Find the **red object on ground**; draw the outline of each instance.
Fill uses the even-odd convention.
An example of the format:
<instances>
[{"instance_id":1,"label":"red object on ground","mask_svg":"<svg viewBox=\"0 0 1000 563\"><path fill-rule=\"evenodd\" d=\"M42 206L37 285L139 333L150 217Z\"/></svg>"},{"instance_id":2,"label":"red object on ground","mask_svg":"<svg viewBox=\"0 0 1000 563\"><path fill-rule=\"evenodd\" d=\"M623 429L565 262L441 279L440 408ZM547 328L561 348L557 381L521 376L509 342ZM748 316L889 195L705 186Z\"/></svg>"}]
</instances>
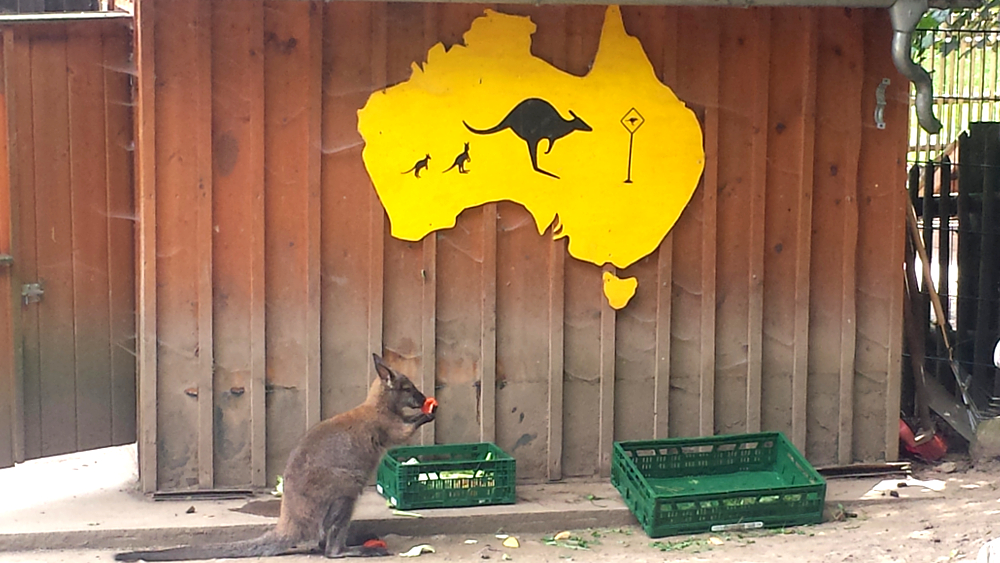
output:
<instances>
[{"instance_id":1,"label":"red object on ground","mask_svg":"<svg viewBox=\"0 0 1000 563\"><path fill-rule=\"evenodd\" d=\"M379 539L371 539L364 542L363 546L366 548L374 548L379 547L387 549L387 544L383 540Z\"/></svg>"},{"instance_id":2,"label":"red object on ground","mask_svg":"<svg viewBox=\"0 0 1000 563\"><path fill-rule=\"evenodd\" d=\"M427 397L423 406L421 410L428 415L432 413L437 409L438 403L435 398L431 397Z\"/></svg>"},{"instance_id":3,"label":"red object on ground","mask_svg":"<svg viewBox=\"0 0 1000 563\"><path fill-rule=\"evenodd\" d=\"M947 446L940 434L935 434L932 439L922 444L916 444L914 435L907 423L900 418L899 425L899 432L900 440L903 442L905 450L911 453L929 461L935 461L941 459L947 452Z\"/></svg>"}]
</instances>

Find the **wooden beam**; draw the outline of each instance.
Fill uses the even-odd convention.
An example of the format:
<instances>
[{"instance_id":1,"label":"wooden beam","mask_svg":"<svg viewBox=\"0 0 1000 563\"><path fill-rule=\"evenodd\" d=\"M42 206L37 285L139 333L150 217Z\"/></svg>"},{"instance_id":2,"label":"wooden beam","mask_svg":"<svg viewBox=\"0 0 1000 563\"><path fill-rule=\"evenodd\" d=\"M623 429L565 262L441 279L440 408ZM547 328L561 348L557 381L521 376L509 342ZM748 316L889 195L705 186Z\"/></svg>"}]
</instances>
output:
<instances>
[{"instance_id":1,"label":"wooden beam","mask_svg":"<svg viewBox=\"0 0 1000 563\"><path fill-rule=\"evenodd\" d=\"M673 282L673 233L671 229L661 242L657 254L657 269L656 342L654 372L654 401L653 438L665 438L669 436L669 406L671 366L671 325ZM661 31L664 35L662 54L663 65L661 79L664 84L671 86L675 84L677 77L678 26L675 8L662 8L665 11Z\"/></svg>"},{"instance_id":2,"label":"wooden beam","mask_svg":"<svg viewBox=\"0 0 1000 563\"><path fill-rule=\"evenodd\" d=\"M157 490L156 409L157 402L156 383L157 379L156 324L156 258L155 107L155 63L154 40L156 0L141 0L136 9L136 59L138 71L137 79L136 118L136 211L138 219L137 234L137 346L139 423L138 427L139 471L142 491L148 493Z\"/></svg>"},{"instance_id":3,"label":"wooden beam","mask_svg":"<svg viewBox=\"0 0 1000 563\"><path fill-rule=\"evenodd\" d=\"M600 319L599 410L599 444L598 451L599 455L598 466L601 477L610 477L612 448L614 437L614 408L616 348L615 344L616 312L607 301L606 297L601 294ZM607 263L601 270L615 274L617 268Z\"/></svg>"},{"instance_id":4,"label":"wooden beam","mask_svg":"<svg viewBox=\"0 0 1000 563\"><path fill-rule=\"evenodd\" d=\"M497 286L497 203L490 203L482 206L483 232L482 289L481 316L481 353L480 410L480 440L491 442L496 441L496 364L497 328L496 324Z\"/></svg>"},{"instance_id":5,"label":"wooden beam","mask_svg":"<svg viewBox=\"0 0 1000 563\"><path fill-rule=\"evenodd\" d=\"M753 133L751 167L751 194L749 246L749 273L747 397L746 431L752 433L761 431L762 369L763 347L762 341L763 331L764 244L765 214L765 192L767 177L767 153L770 59L770 8L756 8L754 15L754 23L756 42L756 66L752 125Z\"/></svg>"},{"instance_id":6,"label":"wooden beam","mask_svg":"<svg viewBox=\"0 0 1000 563\"><path fill-rule=\"evenodd\" d=\"M549 384L548 395L548 479L553 482L562 478L563 428L564 336L565 266L566 244L564 240L549 240L549 329L548 380Z\"/></svg>"},{"instance_id":7,"label":"wooden beam","mask_svg":"<svg viewBox=\"0 0 1000 563\"><path fill-rule=\"evenodd\" d=\"M370 251L368 317L368 358L373 353L382 354L383 322L385 213L375 190L370 190L370 229L369 234L371 242ZM387 34L386 5L382 3L372 4L372 32L371 53L372 69L372 91L385 88L387 80ZM371 382L375 378L374 365L369 361L367 381Z\"/></svg>"},{"instance_id":8,"label":"wooden beam","mask_svg":"<svg viewBox=\"0 0 1000 563\"><path fill-rule=\"evenodd\" d=\"M437 232L427 234L422 243L422 257L423 261L422 272L421 349L421 387L428 396L436 395L436 378L437 356L436 342L437 336L436 326L437 310ZM430 45L438 36L438 27L439 13L437 4L428 3L424 5L423 25L424 43ZM431 445L436 441L436 425L428 424L421 427L420 444Z\"/></svg>"},{"instance_id":9,"label":"wooden beam","mask_svg":"<svg viewBox=\"0 0 1000 563\"><path fill-rule=\"evenodd\" d=\"M841 298L840 335L839 398L837 440L837 459L839 464L846 465L853 461L854 381L856 370L857 318L856 296L857 292L857 261L859 234L858 184L863 132L862 123L869 123L869 116L874 114L866 111L862 95L855 100L841 98L841 102L847 110L857 111L856 124L848 124L843 139L845 160L842 164L844 170L842 251L841 278L842 293ZM845 32L835 35L848 41L848 48L858 53L856 57L857 65L838 77L848 84L848 89L866 93L864 68L865 60L863 28L845 17L841 22Z\"/></svg>"},{"instance_id":10,"label":"wooden beam","mask_svg":"<svg viewBox=\"0 0 1000 563\"><path fill-rule=\"evenodd\" d=\"M702 15L704 28L709 34L705 39L707 47L703 50L705 57L703 97L706 108L704 129L705 167L703 178L701 270L701 335L699 403L699 433L704 436L714 435L715 423L714 406L715 402L716 306L716 278L718 231L719 151L719 119L720 19L717 11L707 11Z\"/></svg>"},{"instance_id":11,"label":"wooden beam","mask_svg":"<svg viewBox=\"0 0 1000 563\"><path fill-rule=\"evenodd\" d=\"M17 460L17 451L21 441L18 433L23 432L20 387L20 347L17 343L17 318L20 310L19 297L15 289L18 285L14 281L14 264L3 262L0 266L0 350L10 350L11 354L0 354L0 468L13 466ZM4 134L0 142L0 256L14 256L14 234L17 209L13 186L14 171L11 154L14 127L9 117L12 92L9 68L13 63L12 58L13 30L3 30L3 49L0 53L0 72L4 78L4 103L0 105L0 129Z\"/></svg>"},{"instance_id":12,"label":"wooden beam","mask_svg":"<svg viewBox=\"0 0 1000 563\"><path fill-rule=\"evenodd\" d=\"M806 13L806 39L808 47L803 70L805 88L801 118L803 123L801 143L802 153L799 172L800 182L796 212L797 216L793 344L792 387L792 442L801 451L805 451L807 418L808 353L810 272L813 170L816 117L816 95L817 73L816 62L818 50L818 26L816 12L809 9Z\"/></svg>"},{"instance_id":13,"label":"wooden beam","mask_svg":"<svg viewBox=\"0 0 1000 563\"><path fill-rule=\"evenodd\" d=\"M211 7L211 0L198 0L194 22L196 27L197 47L196 72L197 78L196 107L190 109L198 114L198 127L192 132L193 140L197 147L197 175L199 184L196 229L197 286L198 370L198 470L199 488L210 489L214 487L214 372L212 256L213 246L212 175L212 124Z\"/></svg>"},{"instance_id":14,"label":"wooden beam","mask_svg":"<svg viewBox=\"0 0 1000 563\"><path fill-rule=\"evenodd\" d=\"M308 15L308 32L309 60L305 86L308 94L307 178L308 186L307 245L307 293L306 326L308 363L306 381L306 428L316 425L322 418L321 405L322 392L321 353L321 301L322 297L321 276L321 195L323 77L323 27L322 6L311 3Z\"/></svg>"},{"instance_id":15,"label":"wooden beam","mask_svg":"<svg viewBox=\"0 0 1000 563\"><path fill-rule=\"evenodd\" d=\"M18 139L10 148L12 241L19 248L34 248L34 138L32 130L33 114L31 104L32 91L31 76L30 42L22 31L8 28L4 30L5 90L7 95L8 139ZM17 313L13 319L15 376L14 383L14 453L16 462L39 457L41 449L40 418L37 381L28 381L28 369L38 372L37 337L37 309L25 310L21 305L20 286L27 280L37 279L36 256L33 252L17 253L15 265L11 271L12 297Z\"/></svg>"}]
</instances>

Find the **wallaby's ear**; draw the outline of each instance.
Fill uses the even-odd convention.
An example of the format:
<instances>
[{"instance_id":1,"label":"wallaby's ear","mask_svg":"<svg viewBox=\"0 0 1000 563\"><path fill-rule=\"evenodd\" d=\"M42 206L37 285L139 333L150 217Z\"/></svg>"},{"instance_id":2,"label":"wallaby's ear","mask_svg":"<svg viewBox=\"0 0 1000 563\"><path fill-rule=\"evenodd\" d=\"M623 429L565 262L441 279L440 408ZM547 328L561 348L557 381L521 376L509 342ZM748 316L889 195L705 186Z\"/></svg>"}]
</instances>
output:
<instances>
[{"instance_id":1,"label":"wallaby's ear","mask_svg":"<svg viewBox=\"0 0 1000 563\"><path fill-rule=\"evenodd\" d=\"M384 364L382 358L377 354L373 354L373 359L379 378L386 384L390 383L392 378L392 373L389 367Z\"/></svg>"},{"instance_id":2,"label":"wallaby's ear","mask_svg":"<svg viewBox=\"0 0 1000 563\"><path fill-rule=\"evenodd\" d=\"M572 110L568 110L569 114L574 118L579 119L579 118Z\"/></svg>"}]
</instances>

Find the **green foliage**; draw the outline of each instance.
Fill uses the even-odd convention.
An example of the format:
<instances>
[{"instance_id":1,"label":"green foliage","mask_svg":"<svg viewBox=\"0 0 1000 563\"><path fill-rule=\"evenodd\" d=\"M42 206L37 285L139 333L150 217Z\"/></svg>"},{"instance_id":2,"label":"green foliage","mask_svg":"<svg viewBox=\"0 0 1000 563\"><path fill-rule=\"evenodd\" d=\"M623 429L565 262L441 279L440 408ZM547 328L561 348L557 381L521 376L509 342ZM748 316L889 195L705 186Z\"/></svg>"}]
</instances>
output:
<instances>
[{"instance_id":1,"label":"green foliage","mask_svg":"<svg viewBox=\"0 0 1000 563\"><path fill-rule=\"evenodd\" d=\"M1000 30L1000 0L987 0L980 7L956 9L929 9L918 24L912 38L914 59L922 62L933 50L940 56L947 56L958 49L960 56L966 56L974 49L996 44L997 35L993 34L959 33L955 32L987 32Z\"/></svg>"}]
</instances>

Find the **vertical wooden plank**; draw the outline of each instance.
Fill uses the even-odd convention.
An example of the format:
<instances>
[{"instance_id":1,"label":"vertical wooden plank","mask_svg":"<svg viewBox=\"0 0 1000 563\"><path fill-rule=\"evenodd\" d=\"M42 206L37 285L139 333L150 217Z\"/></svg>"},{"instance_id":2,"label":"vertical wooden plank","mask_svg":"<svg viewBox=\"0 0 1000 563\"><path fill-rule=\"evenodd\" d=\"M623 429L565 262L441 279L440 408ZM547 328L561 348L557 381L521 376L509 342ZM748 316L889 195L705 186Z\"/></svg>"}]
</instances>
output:
<instances>
[{"instance_id":1,"label":"vertical wooden plank","mask_svg":"<svg viewBox=\"0 0 1000 563\"><path fill-rule=\"evenodd\" d=\"M792 380L792 442L804 452L806 443L808 374L810 283L813 171L815 154L816 98L817 69L816 64L818 44L817 15L814 10L807 10L803 18L805 57L803 65L804 95L801 117L802 125L800 141L801 153L796 223L795 292Z\"/></svg>"},{"instance_id":2,"label":"vertical wooden plank","mask_svg":"<svg viewBox=\"0 0 1000 563\"><path fill-rule=\"evenodd\" d=\"M433 233L425 238L422 244L423 266L421 271L423 280L422 291L421 324L421 368L419 377L420 387L428 396L436 395L436 294L437 278L436 274L437 236ZM435 444L435 425L425 425L421 427L420 443L426 445Z\"/></svg>"},{"instance_id":3,"label":"vertical wooden plank","mask_svg":"<svg viewBox=\"0 0 1000 563\"><path fill-rule=\"evenodd\" d=\"M142 491L147 493L155 491L158 487L156 438L158 425L157 400L157 337L156 314L157 308L156 281L157 267L156 244L156 156L155 133L155 0L144 0L136 6L135 27L137 78L136 113L136 214L138 219L137 238L137 312L138 428L139 471Z\"/></svg>"},{"instance_id":4,"label":"vertical wooden plank","mask_svg":"<svg viewBox=\"0 0 1000 563\"><path fill-rule=\"evenodd\" d=\"M422 243L422 254L423 262L421 272L422 284L421 333L421 357L420 386L427 395L436 395L436 367L437 363L436 344L437 260L437 237L435 233L425 237ZM424 4L423 24L423 44L428 48L437 41L439 20L442 12L438 4ZM422 426L420 432L420 444L434 444L436 440L436 424Z\"/></svg>"},{"instance_id":5,"label":"vertical wooden plank","mask_svg":"<svg viewBox=\"0 0 1000 563\"><path fill-rule=\"evenodd\" d=\"M497 281L498 253L497 230L499 213L497 203L483 205L482 216L482 298L480 310L481 326L480 332L481 344L481 356L480 397L479 405L480 415L480 440L496 442L497 386Z\"/></svg>"},{"instance_id":6,"label":"vertical wooden plank","mask_svg":"<svg viewBox=\"0 0 1000 563\"><path fill-rule=\"evenodd\" d=\"M104 82L106 175L108 179L106 213L108 218L107 241L109 290L111 406L112 446L136 442L136 365L136 284L135 241L137 220L135 215L133 163L134 159L134 132L131 76L135 74L134 64L130 59L133 53L132 36L129 30L117 28L104 33Z\"/></svg>"},{"instance_id":7,"label":"vertical wooden plank","mask_svg":"<svg viewBox=\"0 0 1000 563\"><path fill-rule=\"evenodd\" d=\"M816 114L824 117L816 122L811 235L812 254L817 257L810 266L810 299L806 453L815 463L837 463L841 455L849 458L852 417L855 334L855 263L857 235L857 185L861 130L861 106L864 60L862 30L863 11L832 9L819 10L820 20L817 59L818 68ZM843 441L839 441L843 429L848 431Z\"/></svg>"},{"instance_id":8,"label":"vertical wooden plank","mask_svg":"<svg viewBox=\"0 0 1000 563\"><path fill-rule=\"evenodd\" d=\"M755 56L754 69L755 81L752 126L750 225L748 245L749 253L748 283L749 287L748 312L746 431L752 433L761 431L762 369L762 349L764 292L765 214L765 189L767 182L768 101L769 101L771 12L770 8L756 8L753 29L755 40Z\"/></svg>"},{"instance_id":9,"label":"vertical wooden plank","mask_svg":"<svg viewBox=\"0 0 1000 563\"><path fill-rule=\"evenodd\" d=\"M381 344L371 350L370 316L372 277L370 261L374 255L370 247L382 238L382 231L371 229L370 220L374 190L361 158L363 142L357 130L357 109L363 107L372 89L371 58L357 53L371 53L373 48L372 17L373 4L360 2L325 3L322 151L322 275L323 285L322 316L323 416L327 417L348 410L365 399L371 378L372 351L381 353Z\"/></svg>"},{"instance_id":10,"label":"vertical wooden plank","mask_svg":"<svg viewBox=\"0 0 1000 563\"><path fill-rule=\"evenodd\" d=\"M653 438L667 438L670 434L670 402L672 311L673 281L673 259L674 237L672 229L660 244L657 254L656 315L656 339L654 377L654 419ZM661 80L669 87L674 88L677 79L678 25L677 9L672 7L662 7L662 26L657 26L664 37L662 47L662 65L660 69Z\"/></svg>"},{"instance_id":11,"label":"vertical wooden plank","mask_svg":"<svg viewBox=\"0 0 1000 563\"><path fill-rule=\"evenodd\" d=\"M83 450L110 445L112 435L111 407L112 403L111 381L109 271L108 237L106 144L94 142L95 131L103 133L106 119L103 68L103 38L98 30L74 25L69 31L67 39L67 58L69 119L72 252L74 310L75 377L77 385L76 401L78 449Z\"/></svg>"},{"instance_id":12,"label":"vertical wooden plank","mask_svg":"<svg viewBox=\"0 0 1000 563\"><path fill-rule=\"evenodd\" d=\"M611 460L614 437L615 352L616 342L616 320L617 312L605 301L601 304L600 325L601 329L600 336L599 387L600 391L599 400L599 434L598 451L599 457L597 463L600 477L609 477L611 472ZM602 268L603 272L617 273L615 267L609 264Z\"/></svg>"},{"instance_id":13,"label":"vertical wooden plank","mask_svg":"<svg viewBox=\"0 0 1000 563\"><path fill-rule=\"evenodd\" d=\"M864 85L863 14L858 14L851 23L851 31L848 42L857 52L853 61L856 65L851 77L858 86L856 99L851 100L851 107L861 116L853 121L859 125L851 127L851 131L844 139L849 142L848 148L845 184L844 207L842 277L841 351L839 371L839 416L837 437L838 441L837 460L842 466L853 461L853 435L855 363L857 339L857 265L859 214L858 203L858 177L862 130L860 123L866 114L862 111L861 94Z\"/></svg>"},{"instance_id":14,"label":"vertical wooden plank","mask_svg":"<svg viewBox=\"0 0 1000 563\"><path fill-rule=\"evenodd\" d=\"M549 354L548 377L549 384L548 393L549 402L548 421L548 480L553 481L560 480L562 476L563 434L563 374L564 352L564 312L565 264L566 248L564 240L551 240L549 246Z\"/></svg>"},{"instance_id":15,"label":"vertical wooden plank","mask_svg":"<svg viewBox=\"0 0 1000 563\"><path fill-rule=\"evenodd\" d=\"M703 298L703 211L705 206L707 177L703 175L700 184L673 229L674 252L672 265L673 299L671 314L670 420L671 436L695 436L701 433L705 409L702 400L702 306L711 306ZM706 115L709 110L705 105L704 92L701 88L703 69L702 39L705 33L718 33L706 27L704 8L678 8L677 81L673 87L679 98L695 112L704 128ZM711 161L706 159L706 170L716 165Z\"/></svg>"},{"instance_id":16,"label":"vertical wooden plank","mask_svg":"<svg viewBox=\"0 0 1000 563\"><path fill-rule=\"evenodd\" d=\"M16 341L16 315L19 309L17 297L14 292L13 264L0 264L0 350L11 350L9 354L0 355L0 468L14 466L17 456L18 433L21 429L18 419L21 413L19 404L22 400L19 391L20 368L17 356L20 351ZM12 193L11 140L12 128L8 116L10 52L12 29L3 30L3 43L0 52L0 75L4 81L4 87L0 91L0 180L0 255L13 256L15 201Z\"/></svg>"},{"instance_id":17,"label":"vertical wooden plank","mask_svg":"<svg viewBox=\"0 0 1000 563\"><path fill-rule=\"evenodd\" d=\"M551 482L562 478L563 439L564 375L565 264L566 248L567 241L552 239L552 230L548 229L543 236L548 237L548 279L549 283L548 324L548 404L546 445L547 443L547 477ZM566 48L560 49L559 41L553 40L549 44L552 50L549 55L553 64L563 69L571 56ZM555 17L557 25L561 23L566 30L565 11L560 11Z\"/></svg>"},{"instance_id":18,"label":"vertical wooden plank","mask_svg":"<svg viewBox=\"0 0 1000 563\"><path fill-rule=\"evenodd\" d=\"M383 346L386 358L394 368L414 379L419 385L425 372L423 366L427 359L423 354L425 305L423 299L428 286L426 260L432 257L422 255L424 242L411 242L398 239L391 235L389 222L386 220L384 237L383 296ZM423 63L430 45L430 39L425 37L425 5L414 3L387 3L386 8L386 79L388 84L396 84L409 80L414 63ZM415 440L424 439L438 424L424 426ZM429 395L433 395L433 381L432 387L423 390ZM425 240L436 238L437 234L432 232Z\"/></svg>"},{"instance_id":19,"label":"vertical wooden plank","mask_svg":"<svg viewBox=\"0 0 1000 563\"><path fill-rule=\"evenodd\" d=\"M601 426L598 414L600 407L600 309L605 299L601 290L600 270L590 264L572 258L563 262L563 383L562 387L563 421L561 472L563 476L591 476L598 473L600 454L599 443ZM539 23L539 30L532 38L543 41L535 48L544 48L545 59L575 75L585 75L595 53L603 15L602 8L563 7L558 10L552 10L543 18L531 13L532 19Z\"/></svg>"},{"instance_id":20,"label":"vertical wooden plank","mask_svg":"<svg viewBox=\"0 0 1000 563\"><path fill-rule=\"evenodd\" d=\"M383 342L384 294L384 238L386 215L373 188L369 197L369 225L371 241L369 271L368 347L370 357L372 353L382 353ZM372 6L371 73L371 87L372 91L384 88L388 85L387 76L387 4L378 3ZM374 378L374 366L369 362L368 373L369 382Z\"/></svg>"},{"instance_id":21,"label":"vertical wooden plank","mask_svg":"<svg viewBox=\"0 0 1000 563\"><path fill-rule=\"evenodd\" d=\"M874 92L884 77L892 80L886 90L885 129L878 129L871 117L875 108L875 96L861 94L861 142L857 184L858 196L858 236L856 262L856 341L853 390L852 460L896 459L897 453L901 370L903 282L899 271L904 257L906 191L902 188L906 180L905 156L909 83L899 79L885 46L891 42L891 32L888 15L882 10L865 11L863 38L865 55L863 93ZM894 161L886 161L878 155L897 155ZM883 428L881 433L872 428Z\"/></svg>"},{"instance_id":22,"label":"vertical wooden plank","mask_svg":"<svg viewBox=\"0 0 1000 563\"><path fill-rule=\"evenodd\" d=\"M436 310L435 335L434 381L439 400L450 407L440 411L433 428L436 441L446 443L495 440L496 410L496 350L495 317L496 295L496 205L488 204L478 209L469 209L459 215L454 228L438 231L424 241L425 252L434 244L436 273L435 306ZM461 41L462 34L468 30L473 19L483 14L483 5L445 4L425 11L423 38L427 46L437 40L448 46ZM438 17L433 35L430 30L432 13ZM474 142L470 150L475 162L476 146ZM430 311L430 303L425 303L426 310Z\"/></svg>"},{"instance_id":23,"label":"vertical wooden plank","mask_svg":"<svg viewBox=\"0 0 1000 563\"><path fill-rule=\"evenodd\" d=\"M10 191L10 251L16 241L18 251L15 263L9 271L10 294L4 294L4 299L10 299L12 315L10 330L12 357L12 423L13 461L20 462L40 455L40 428L37 385L37 379L28 379L32 369L37 373L37 311L21 307L20 287L26 277L35 278L34 224L33 137L31 131L31 96L30 63L28 45L23 35L12 27L3 31L4 82L6 127L7 140L18 139L17 143L10 143L8 156Z\"/></svg>"},{"instance_id":24,"label":"vertical wooden plank","mask_svg":"<svg viewBox=\"0 0 1000 563\"><path fill-rule=\"evenodd\" d=\"M156 51L162 55L157 61L157 136L156 149L157 213L156 217L157 253L157 318L158 386L157 408L160 425L156 444L165 458L184 462L158 464L160 489L213 487L212 325L211 252L212 220L211 197L211 96L207 0L181 0L158 5L156 24Z\"/></svg>"},{"instance_id":25,"label":"vertical wooden plank","mask_svg":"<svg viewBox=\"0 0 1000 563\"><path fill-rule=\"evenodd\" d=\"M653 435L656 413L656 395L649 390L656 385L657 290L658 284L657 257L654 253L641 259L618 273L619 277L635 277L643 290L637 292L626 307L616 312L614 440L650 439ZM664 10L656 6L636 6L622 8L622 16L627 32L639 39L655 71L659 73L662 66Z\"/></svg>"},{"instance_id":26,"label":"vertical wooden plank","mask_svg":"<svg viewBox=\"0 0 1000 563\"><path fill-rule=\"evenodd\" d=\"M545 443L548 406L547 392L548 384L548 326L547 319L549 283L535 283L528 272L548 271L548 255L532 251L540 243L534 221L523 207L509 202L501 202L498 206L496 321L497 370L496 415L496 441L499 446L519 459L518 474L521 478L544 479L547 473L547 448Z\"/></svg>"},{"instance_id":27,"label":"vertical wooden plank","mask_svg":"<svg viewBox=\"0 0 1000 563\"><path fill-rule=\"evenodd\" d=\"M320 160L321 148L320 129L322 58L320 4L266 0L264 6L264 68L265 272L267 363L268 383L271 388L267 404L267 464L268 482L283 466L291 447L307 428L319 421L320 413L320 323L319 266ZM288 413L300 413L298 419Z\"/></svg>"},{"instance_id":28,"label":"vertical wooden plank","mask_svg":"<svg viewBox=\"0 0 1000 563\"><path fill-rule=\"evenodd\" d=\"M725 54L719 61L719 94L716 149L717 199L717 243L715 281L717 294L715 348L716 377L714 413L715 430L720 434L744 433L747 423L750 371L749 353L750 349L749 322L751 285L748 281L751 258L753 228L751 224L753 197L754 151L761 151L754 144L760 137L754 135L755 106L762 94L754 93L754 103L746 103L746 85L756 83L758 48L757 25L759 9L753 9L749 18L743 12L724 10L720 16L719 52Z\"/></svg>"},{"instance_id":29,"label":"vertical wooden plank","mask_svg":"<svg viewBox=\"0 0 1000 563\"><path fill-rule=\"evenodd\" d=\"M815 17L809 9L789 9L771 10L771 71L769 75L767 161L765 199L765 220L764 295L762 353L761 427L805 438L803 416L807 343L808 319L808 247L809 243L808 211L811 207L813 121L815 98Z\"/></svg>"},{"instance_id":30,"label":"vertical wooden plank","mask_svg":"<svg viewBox=\"0 0 1000 563\"><path fill-rule=\"evenodd\" d=\"M715 427L716 313L716 286L718 223L719 163L719 123L720 19L718 10L704 10L700 17L699 25L705 32L702 37L705 47L696 51L703 56L699 65L703 68L698 86L700 97L706 108L704 128L705 168L703 175L702 238L701 245L701 333L700 338L699 433L704 436L713 436Z\"/></svg>"},{"instance_id":31,"label":"vertical wooden plank","mask_svg":"<svg viewBox=\"0 0 1000 563\"><path fill-rule=\"evenodd\" d=\"M198 360L198 426L199 430L198 459L199 488L214 488L214 383L213 378L214 364L213 331L212 246L213 230L212 189L212 146L211 115L212 109L211 0L200 0L196 6L196 69L198 80L196 95L198 126L194 131L194 140L198 147L197 170L198 188L197 211L198 215L196 239L197 249L197 311L198 345L196 352Z\"/></svg>"},{"instance_id":32,"label":"vertical wooden plank","mask_svg":"<svg viewBox=\"0 0 1000 563\"><path fill-rule=\"evenodd\" d=\"M497 267L497 393L496 432L498 444L527 462L518 464L518 474L523 478L544 479L549 475L550 446L548 442L551 421L549 417L551 405L549 396L551 369L550 317L552 280L539 284L528 280L528 272L552 273L550 243L539 237L534 218L521 206L502 202L498 206ZM514 12L530 16L539 29L532 37L532 52L560 69L567 64L567 42L572 42L576 36L568 19L568 8L557 7L541 10L519 5Z\"/></svg>"},{"instance_id":33,"label":"vertical wooden plank","mask_svg":"<svg viewBox=\"0 0 1000 563\"><path fill-rule=\"evenodd\" d=\"M214 401L218 414L215 431L215 480L218 487L247 485L264 486L266 481L265 445L264 238L264 61L263 4L261 0L223 0L214 4L212 12L212 88L213 202L215 230L213 250L213 284L219 298L214 300L214 350L215 364Z\"/></svg>"},{"instance_id":34,"label":"vertical wooden plank","mask_svg":"<svg viewBox=\"0 0 1000 563\"><path fill-rule=\"evenodd\" d=\"M65 25L47 29L44 35L36 35L31 42L33 124L36 155L47 155L34 161L38 280L45 280L43 300L28 306L38 309L39 327L42 456L55 455L75 451L77 446L75 360L73 321L74 304L72 258L72 222L68 117L68 97L66 33Z\"/></svg>"},{"instance_id":35,"label":"vertical wooden plank","mask_svg":"<svg viewBox=\"0 0 1000 563\"><path fill-rule=\"evenodd\" d=\"M310 2L308 16L308 62L305 76L307 101L305 116L307 128L306 135L306 172L308 205L307 216L307 309L306 313L307 351L310 364L307 371L306 424L311 427L321 420L321 395L322 391L321 370L321 247L321 152L322 134L323 24L321 4Z\"/></svg>"}]
</instances>

